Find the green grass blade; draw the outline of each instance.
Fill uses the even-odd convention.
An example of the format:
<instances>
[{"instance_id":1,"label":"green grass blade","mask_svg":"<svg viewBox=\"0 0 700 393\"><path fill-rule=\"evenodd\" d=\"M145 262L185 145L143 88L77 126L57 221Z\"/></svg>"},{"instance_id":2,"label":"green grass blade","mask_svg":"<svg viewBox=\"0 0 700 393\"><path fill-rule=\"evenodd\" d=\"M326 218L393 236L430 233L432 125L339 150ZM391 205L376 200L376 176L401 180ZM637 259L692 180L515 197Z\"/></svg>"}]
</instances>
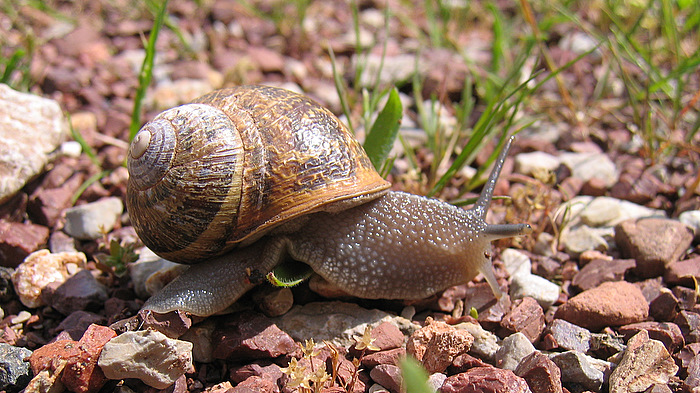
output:
<instances>
[{"instance_id":1,"label":"green grass blade","mask_svg":"<svg viewBox=\"0 0 700 393\"><path fill-rule=\"evenodd\" d=\"M400 361L400 366L404 382L406 389L406 393L433 393L434 391L428 384L428 373L416 359L410 356L408 356Z\"/></svg>"},{"instance_id":2,"label":"green grass blade","mask_svg":"<svg viewBox=\"0 0 700 393\"><path fill-rule=\"evenodd\" d=\"M134 138L141 126L141 110L146 91L151 82L155 55L156 50L155 45L161 28L164 23L168 0L163 0L161 7L156 16L153 27L151 31L146 49L146 55L143 62L139 76L139 84L134 101L134 105L132 113L129 138L130 142Z\"/></svg>"},{"instance_id":3,"label":"green grass blade","mask_svg":"<svg viewBox=\"0 0 700 393\"><path fill-rule=\"evenodd\" d=\"M368 133L364 143L364 148L373 164L377 170L381 170L394 144L401 123L403 108L396 88L392 88L389 93L388 100Z\"/></svg>"}]
</instances>

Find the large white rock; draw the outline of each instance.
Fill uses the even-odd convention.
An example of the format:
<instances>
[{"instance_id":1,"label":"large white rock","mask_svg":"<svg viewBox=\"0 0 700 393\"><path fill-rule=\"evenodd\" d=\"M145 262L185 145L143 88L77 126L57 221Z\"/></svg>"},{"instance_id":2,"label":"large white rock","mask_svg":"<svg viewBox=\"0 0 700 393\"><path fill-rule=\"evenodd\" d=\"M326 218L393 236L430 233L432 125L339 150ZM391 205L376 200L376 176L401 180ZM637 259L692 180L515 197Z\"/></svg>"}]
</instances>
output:
<instances>
[{"instance_id":1,"label":"large white rock","mask_svg":"<svg viewBox=\"0 0 700 393\"><path fill-rule=\"evenodd\" d=\"M103 348L98 360L98 364L108 379L116 379L136 378L148 385L158 389L164 389L172 384L192 366L192 343L186 341L171 339L159 332L151 330L133 331L126 332L110 340Z\"/></svg>"},{"instance_id":2,"label":"large white rock","mask_svg":"<svg viewBox=\"0 0 700 393\"><path fill-rule=\"evenodd\" d=\"M60 107L56 101L31 94L18 92L5 85L0 83L0 142L0 199L0 204L7 200L23 187L29 180L40 173L49 161L50 153L57 149L67 133L68 125Z\"/></svg>"}]
</instances>

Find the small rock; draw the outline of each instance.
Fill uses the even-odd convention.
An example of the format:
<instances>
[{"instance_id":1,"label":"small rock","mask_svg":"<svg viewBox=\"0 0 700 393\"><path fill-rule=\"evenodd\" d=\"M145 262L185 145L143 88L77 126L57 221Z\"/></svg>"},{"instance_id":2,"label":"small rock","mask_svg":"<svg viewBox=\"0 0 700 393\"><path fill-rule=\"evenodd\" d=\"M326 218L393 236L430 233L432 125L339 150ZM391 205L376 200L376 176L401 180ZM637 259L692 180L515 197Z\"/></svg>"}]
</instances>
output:
<instances>
[{"instance_id":1,"label":"small rock","mask_svg":"<svg viewBox=\"0 0 700 393\"><path fill-rule=\"evenodd\" d=\"M637 261L636 273L641 277L647 278L663 275L665 267L672 263L677 261L690 245L693 239L693 233L687 226L675 220L650 218L639 220L627 220L615 226L615 241L625 257L631 258Z\"/></svg>"},{"instance_id":2,"label":"small rock","mask_svg":"<svg viewBox=\"0 0 700 393\"><path fill-rule=\"evenodd\" d=\"M178 264L166 260L159 257L151 251L144 247L138 251L139 259L134 263L128 264L127 267L129 274L134 286L134 290L139 297L145 299L152 295L146 288L146 282L153 274L159 271L168 269L174 266L178 266Z\"/></svg>"},{"instance_id":3,"label":"small rock","mask_svg":"<svg viewBox=\"0 0 700 393\"><path fill-rule=\"evenodd\" d=\"M459 374L449 376L445 381L441 388L440 393L531 393L526 381L516 375L510 370L505 370L492 367L476 367Z\"/></svg>"},{"instance_id":4,"label":"small rock","mask_svg":"<svg viewBox=\"0 0 700 393\"><path fill-rule=\"evenodd\" d=\"M16 297L11 277L14 271L14 269L2 266L0 266L0 304L6 303Z\"/></svg>"},{"instance_id":5,"label":"small rock","mask_svg":"<svg viewBox=\"0 0 700 393\"><path fill-rule=\"evenodd\" d=\"M683 285L692 287L694 284L694 277L700 277L700 257L696 257L684 260L671 262L667 265L664 275L664 281L669 285Z\"/></svg>"},{"instance_id":6,"label":"small rock","mask_svg":"<svg viewBox=\"0 0 700 393\"><path fill-rule=\"evenodd\" d=\"M522 333L533 343L537 342L541 334L545 327L545 321L544 312L536 300L530 297L526 297L515 302L511 310L504 318L501 322L502 329L509 335L518 332Z\"/></svg>"},{"instance_id":7,"label":"small rock","mask_svg":"<svg viewBox=\"0 0 700 393\"><path fill-rule=\"evenodd\" d=\"M10 222L0 218L0 266L16 268L30 253L35 251L40 247L46 244L49 236L49 230L47 227L30 223Z\"/></svg>"},{"instance_id":8,"label":"small rock","mask_svg":"<svg viewBox=\"0 0 700 393\"><path fill-rule=\"evenodd\" d=\"M139 315L142 321L141 329L150 329L158 331L170 338L178 338L187 332L192 327L192 320L184 311L176 310L164 314L147 311L140 311Z\"/></svg>"},{"instance_id":9,"label":"small rock","mask_svg":"<svg viewBox=\"0 0 700 393\"><path fill-rule=\"evenodd\" d=\"M362 365L368 369L376 366L380 364L388 364L399 365L399 361L406 355L406 350L403 348L397 348L391 349L368 354L362 357Z\"/></svg>"},{"instance_id":10,"label":"small rock","mask_svg":"<svg viewBox=\"0 0 700 393\"><path fill-rule=\"evenodd\" d=\"M680 310L680 302L671 291L666 288L661 288L660 294L650 302L650 316L658 321L669 322L674 320Z\"/></svg>"},{"instance_id":11,"label":"small rock","mask_svg":"<svg viewBox=\"0 0 700 393\"><path fill-rule=\"evenodd\" d=\"M678 216L679 221L684 224L691 228L694 232L695 240L700 240L700 210L693 210L691 211L686 211L682 213Z\"/></svg>"},{"instance_id":12,"label":"small rock","mask_svg":"<svg viewBox=\"0 0 700 393\"><path fill-rule=\"evenodd\" d=\"M594 367L591 361L593 359L579 352L571 351L555 354L549 358L561 369L561 380L566 386L573 385L578 385L585 389L593 391L599 391L604 381L604 372Z\"/></svg>"},{"instance_id":13,"label":"small rock","mask_svg":"<svg viewBox=\"0 0 700 393\"><path fill-rule=\"evenodd\" d=\"M14 346L4 343L0 343L0 389L12 393L20 392L31 380L30 363L24 360L29 357L33 352L28 349Z\"/></svg>"},{"instance_id":14,"label":"small rock","mask_svg":"<svg viewBox=\"0 0 700 393\"><path fill-rule=\"evenodd\" d=\"M56 101L31 94L18 92L4 84L0 84L0 138L3 142L0 146L0 204L5 202L24 186L26 182L40 173L49 161L49 153L57 149L68 131L68 124L59 105Z\"/></svg>"},{"instance_id":15,"label":"small rock","mask_svg":"<svg viewBox=\"0 0 700 393\"><path fill-rule=\"evenodd\" d=\"M535 348L527 337L521 333L514 333L503 340L502 345L497 352L495 356L495 363L497 367L509 370L515 370L522 359L535 351Z\"/></svg>"},{"instance_id":16,"label":"small rock","mask_svg":"<svg viewBox=\"0 0 700 393\"><path fill-rule=\"evenodd\" d=\"M61 321L59 325L51 332L55 334L63 332L76 341L80 339L91 324L99 325L103 325L107 320L102 316L94 313L81 310L73 312Z\"/></svg>"},{"instance_id":17,"label":"small rock","mask_svg":"<svg viewBox=\"0 0 700 393\"><path fill-rule=\"evenodd\" d=\"M371 336L373 340L372 345L377 347L382 351L398 348L403 345L405 337L401 331L393 324L389 322L383 322L371 330ZM353 345L349 351L350 356L359 357L361 352L356 349ZM364 350L366 355L375 352L368 349Z\"/></svg>"},{"instance_id":18,"label":"small rock","mask_svg":"<svg viewBox=\"0 0 700 393\"><path fill-rule=\"evenodd\" d=\"M513 278L510 287L510 295L513 300L529 297L535 299L542 309L547 310L558 300L560 292L560 286L540 276L532 274L526 275L519 275Z\"/></svg>"},{"instance_id":19,"label":"small rock","mask_svg":"<svg viewBox=\"0 0 700 393\"><path fill-rule=\"evenodd\" d=\"M193 343L193 357L195 361L206 363L210 363L214 361L213 353L214 349L212 340L213 334L216 329L216 324L214 320L210 318L191 327L186 333L179 337L179 339Z\"/></svg>"},{"instance_id":20,"label":"small rock","mask_svg":"<svg viewBox=\"0 0 700 393\"><path fill-rule=\"evenodd\" d=\"M561 371L557 365L545 355L538 351L535 351L521 360L514 372L518 376L525 379L533 393L562 393Z\"/></svg>"},{"instance_id":21,"label":"small rock","mask_svg":"<svg viewBox=\"0 0 700 393\"><path fill-rule=\"evenodd\" d=\"M583 291L596 287L604 282L615 281L622 281L626 272L636 266L635 261L630 259L621 260L617 259L611 260L599 259L595 259L586 264L574 277L572 283L573 285Z\"/></svg>"},{"instance_id":22,"label":"small rock","mask_svg":"<svg viewBox=\"0 0 700 393\"><path fill-rule=\"evenodd\" d=\"M503 263L506 270L511 278L512 279L518 276L522 275L526 276L531 274L531 262L529 257L521 251L510 248L502 251L500 255L500 258Z\"/></svg>"},{"instance_id":23,"label":"small rock","mask_svg":"<svg viewBox=\"0 0 700 393\"><path fill-rule=\"evenodd\" d=\"M566 251L572 255L577 256L584 252L592 250L603 251L608 250L608 243L600 233L585 225L573 226L569 230L565 230L562 234L561 241Z\"/></svg>"},{"instance_id":24,"label":"small rock","mask_svg":"<svg viewBox=\"0 0 700 393\"><path fill-rule=\"evenodd\" d=\"M660 341L650 339L646 331L642 330L629 340L621 361L612 373L609 380L610 388L610 393L643 392L655 383L666 384L679 369L664 346Z\"/></svg>"},{"instance_id":25,"label":"small rock","mask_svg":"<svg viewBox=\"0 0 700 393\"><path fill-rule=\"evenodd\" d=\"M261 377L276 384L282 378L283 374L281 367L269 360L263 360L244 365L238 368L232 368L230 374L231 380L235 383L240 383L253 376Z\"/></svg>"},{"instance_id":26,"label":"small rock","mask_svg":"<svg viewBox=\"0 0 700 393\"><path fill-rule=\"evenodd\" d=\"M448 376L442 373L434 373L429 376L428 381L428 386L433 389L433 391L437 392L442 387L444 383Z\"/></svg>"},{"instance_id":27,"label":"small rock","mask_svg":"<svg viewBox=\"0 0 700 393\"><path fill-rule=\"evenodd\" d=\"M697 296L695 289L688 288L680 286L676 286L671 289L671 291L677 300L678 298L679 305L682 310L692 310L697 312L696 308Z\"/></svg>"},{"instance_id":28,"label":"small rock","mask_svg":"<svg viewBox=\"0 0 700 393\"><path fill-rule=\"evenodd\" d=\"M294 298L290 288L275 288L263 287L265 291L256 291L253 295L254 302L265 315L269 317L276 317L284 314L290 310L294 303Z\"/></svg>"},{"instance_id":29,"label":"small rock","mask_svg":"<svg viewBox=\"0 0 700 393\"><path fill-rule=\"evenodd\" d=\"M682 310L676 317L673 322L678 325L682 332L686 343L700 343L700 314L693 312Z\"/></svg>"},{"instance_id":30,"label":"small rock","mask_svg":"<svg viewBox=\"0 0 700 393\"><path fill-rule=\"evenodd\" d=\"M561 319L554 319L551 324L548 330L556 342L558 348L584 353L589 351L591 344L591 332L586 329Z\"/></svg>"},{"instance_id":31,"label":"small rock","mask_svg":"<svg viewBox=\"0 0 700 393\"><path fill-rule=\"evenodd\" d=\"M581 213L580 216L581 222L585 225L592 227L600 227L609 225L620 218L621 212L619 207L620 203L617 199L606 197L597 197L592 200Z\"/></svg>"},{"instance_id":32,"label":"small rock","mask_svg":"<svg viewBox=\"0 0 700 393\"><path fill-rule=\"evenodd\" d=\"M410 336L406 346L406 351L420 361L429 373L444 372L452 362L454 358L460 354L465 353L469 350L474 339L466 330L459 330L443 322L435 321L430 318L428 318L424 327L416 331Z\"/></svg>"},{"instance_id":33,"label":"small rock","mask_svg":"<svg viewBox=\"0 0 700 393\"><path fill-rule=\"evenodd\" d=\"M659 322L647 321L623 326L619 328L619 333L625 336L627 340L642 330L646 330L650 339L657 340L663 343L669 353L674 353L685 345L685 341L680 328L676 324L669 322Z\"/></svg>"},{"instance_id":34,"label":"small rock","mask_svg":"<svg viewBox=\"0 0 700 393\"><path fill-rule=\"evenodd\" d=\"M82 310L91 310L95 311L103 308L104 304L108 297L106 288L96 280L90 271L86 270L81 270L60 284L56 283L49 284L50 287L58 286L51 292L49 305L64 315L68 315L75 311ZM46 298L46 291L43 291L42 298Z\"/></svg>"},{"instance_id":35,"label":"small rock","mask_svg":"<svg viewBox=\"0 0 700 393\"><path fill-rule=\"evenodd\" d=\"M700 355L696 355L688 362L687 369L687 376L684 381L684 385L691 391L696 392L698 387L700 387Z\"/></svg>"},{"instance_id":36,"label":"small rock","mask_svg":"<svg viewBox=\"0 0 700 393\"><path fill-rule=\"evenodd\" d=\"M372 380L384 387L392 393L398 393L402 391L401 387L402 383L401 369L398 366L389 364L379 364L370 371L370 376Z\"/></svg>"},{"instance_id":37,"label":"small rock","mask_svg":"<svg viewBox=\"0 0 700 393\"><path fill-rule=\"evenodd\" d=\"M535 152L522 153L515 155L515 161L514 172L526 175L530 175L535 171L543 170L552 171L556 170L560 163L559 158L546 152L538 151L533 151Z\"/></svg>"},{"instance_id":38,"label":"small rock","mask_svg":"<svg viewBox=\"0 0 700 393\"><path fill-rule=\"evenodd\" d=\"M85 265L86 261L85 255L79 252L73 253L61 253L53 254L46 250L39 250L29 255L20 266L19 265L12 275L12 280L17 294L24 305L29 308L35 308L44 304L40 296L43 289L51 283L63 283L70 276L69 269L73 271L80 267Z\"/></svg>"},{"instance_id":39,"label":"small rock","mask_svg":"<svg viewBox=\"0 0 700 393\"><path fill-rule=\"evenodd\" d=\"M618 181L619 174L615 165L610 159L607 154L601 153L562 153L559 158L562 164L570 168L572 172L572 176L580 179L585 182L594 178L601 179L606 187L611 187Z\"/></svg>"},{"instance_id":40,"label":"small rock","mask_svg":"<svg viewBox=\"0 0 700 393\"><path fill-rule=\"evenodd\" d=\"M192 344L185 341L170 339L159 332L147 330L126 332L111 340L105 345L99 358L98 363L107 378L114 379L136 378L141 380L148 385L160 389L164 389L172 384L192 366Z\"/></svg>"},{"instance_id":41,"label":"small rock","mask_svg":"<svg viewBox=\"0 0 700 393\"><path fill-rule=\"evenodd\" d=\"M571 298L557 309L554 317L566 320L576 325L596 331L606 326L618 326L643 321L648 317L649 306L640 289L632 283L621 281L619 282L606 282L595 288L583 292Z\"/></svg>"},{"instance_id":42,"label":"small rock","mask_svg":"<svg viewBox=\"0 0 700 393\"><path fill-rule=\"evenodd\" d=\"M64 231L72 237L83 240L93 240L102 237L104 233L109 233L114 227L123 212L123 204L120 198L114 197L108 197L95 202L85 204L73 207L65 210L65 215L66 221Z\"/></svg>"},{"instance_id":43,"label":"small rock","mask_svg":"<svg viewBox=\"0 0 700 393\"><path fill-rule=\"evenodd\" d=\"M276 325L286 332L295 340L302 342L306 339L313 338L319 342L326 340L339 347L348 347L355 344L355 337L362 335L367 325L376 326L385 321L390 321L395 324L406 334L411 334L416 327L409 321L400 317L395 317L385 312L378 310L369 310L352 303L338 302L313 302L301 306L297 305L284 315L273 319Z\"/></svg>"},{"instance_id":44,"label":"small rock","mask_svg":"<svg viewBox=\"0 0 700 393\"><path fill-rule=\"evenodd\" d=\"M147 98L150 100L151 106L163 110L174 107L193 100L201 96L214 90L210 82L205 79L197 79L183 78L174 81L166 80L157 84L152 94Z\"/></svg>"},{"instance_id":45,"label":"small rock","mask_svg":"<svg viewBox=\"0 0 700 393\"><path fill-rule=\"evenodd\" d=\"M40 187L31 195L27 206L27 210L31 217L33 217L35 223L47 226L51 228L55 226L65 209L72 207L71 199L84 182L84 177L81 173L77 173L55 188Z\"/></svg>"},{"instance_id":46,"label":"small rock","mask_svg":"<svg viewBox=\"0 0 700 393\"><path fill-rule=\"evenodd\" d=\"M276 383L268 380L264 378L257 376L253 376L238 384L234 387L230 389L226 390L226 393L250 393L254 392L267 393L271 393L278 392L279 388Z\"/></svg>"},{"instance_id":47,"label":"small rock","mask_svg":"<svg viewBox=\"0 0 700 393\"><path fill-rule=\"evenodd\" d=\"M452 375L463 372L475 367L487 367L491 366L491 365L467 353L456 356L448 370L448 374Z\"/></svg>"},{"instance_id":48,"label":"small rock","mask_svg":"<svg viewBox=\"0 0 700 393\"><path fill-rule=\"evenodd\" d=\"M469 353L488 362L494 362L496 353L500 347L498 336L482 328L479 324L466 322L455 325L455 329L462 329L467 331L475 338L469 351Z\"/></svg>"},{"instance_id":49,"label":"small rock","mask_svg":"<svg viewBox=\"0 0 700 393\"><path fill-rule=\"evenodd\" d=\"M242 312L226 317L212 334L213 357L217 359L240 359L273 358L290 353L298 349L294 341L288 334L281 330L268 318L260 314L249 312Z\"/></svg>"},{"instance_id":50,"label":"small rock","mask_svg":"<svg viewBox=\"0 0 700 393\"><path fill-rule=\"evenodd\" d=\"M79 341L67 340L58 340L39 348L33 352L29 359L34 375L47 371L51 374L56 374L62 384L71 391L83 393L96 392L107 382L102 370L97 365L97 360L105 344L116 336L115 332L107 327L96 325L91 325Z\"/></svg>"}]
</instances>

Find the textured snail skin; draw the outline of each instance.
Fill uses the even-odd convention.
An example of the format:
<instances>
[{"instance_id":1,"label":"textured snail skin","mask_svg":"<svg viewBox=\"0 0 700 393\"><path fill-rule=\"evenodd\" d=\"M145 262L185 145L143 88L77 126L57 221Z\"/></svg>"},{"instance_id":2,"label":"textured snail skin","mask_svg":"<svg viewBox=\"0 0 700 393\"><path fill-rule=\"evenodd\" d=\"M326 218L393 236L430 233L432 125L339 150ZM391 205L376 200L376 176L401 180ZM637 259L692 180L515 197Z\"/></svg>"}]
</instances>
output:
<instances>
[{"instance_id":1,"label":"textured snail skin","mask_svg":"<svg viewBox=\"0 0 700 393\"><path fill-rule=\"evenodd\" d=\"M363 298L418 299L432 295L450 286L468 282L479 273L483 274L497 297L501 295L491 264L491 240L527 234L532 230L528 224L489 225L484 220L496 182L511 143L511 138L500 154L493 170L476 204L468 211L441 201L405 193L391 191L376 199L352 208L335 213L324 212L312 214L301 228L290 233L279 233L264 237L252 245L198 265L194 265L146 302L143 308L162 313L178 309L202 316L214 314L228 307L253 286L248 279L247 268L266 273L287 256L310 265L316 273L348 294Z\"/></svg>"}]
</instances>

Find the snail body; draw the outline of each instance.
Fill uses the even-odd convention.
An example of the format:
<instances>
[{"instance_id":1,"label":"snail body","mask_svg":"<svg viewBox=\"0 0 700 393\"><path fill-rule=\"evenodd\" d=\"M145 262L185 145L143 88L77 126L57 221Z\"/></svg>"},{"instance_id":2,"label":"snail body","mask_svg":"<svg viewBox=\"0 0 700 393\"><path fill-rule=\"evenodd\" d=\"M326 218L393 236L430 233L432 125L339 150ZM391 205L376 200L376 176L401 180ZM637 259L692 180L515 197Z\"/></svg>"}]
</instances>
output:
<instances>
[{"instance_id":1,"label":"snail body","mask_svg":"<svg viewBox=\"0 0 700 393\"><path fill-rule=\"evenodd\" d=\"M273 87L246 86L216 91L193 102L164 112L142 128L132 143L128 155L129 180L126 203L133 224L144 244L166 259L193 265L145 303L144 308L161 313L177 309L206 317L228 307L254 285L247 279L251 269L266 274L287 257L308 264L317 274L350 295L364 298L421 299L455 284L465 283L482 273L498 297L500 291L491 266L490 243L496 239L529 233L528 224L488 225L484 219L510 143L503 149L475 206L467 211L439 200L388 190L390 185L377 174L358 142L333 114L302 95Z\"/></svg>"}]
</instances>

